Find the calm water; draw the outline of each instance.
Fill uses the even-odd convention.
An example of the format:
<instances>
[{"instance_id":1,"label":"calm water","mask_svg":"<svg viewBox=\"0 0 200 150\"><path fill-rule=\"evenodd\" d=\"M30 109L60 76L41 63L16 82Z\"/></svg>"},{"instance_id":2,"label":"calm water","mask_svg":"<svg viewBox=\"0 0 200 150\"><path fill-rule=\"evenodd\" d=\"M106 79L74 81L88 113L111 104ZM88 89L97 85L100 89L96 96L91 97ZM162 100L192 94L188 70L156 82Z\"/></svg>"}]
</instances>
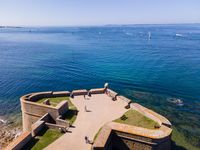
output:
<instances>
[{"instance_id":1,"label":"calm water","mask_svg":"<svg viewBox=\"0 0 200 150\"><path fill-rule=\"evenodd\" d=\"M200 25L134 25L136 26L102 27L91 27L27 28L8 28L6 29L0 28L0 116L8 116L11 114L20 112L20 108L19 97L24 94L37 91L62 90L68 90L86 88L86 89L102 87L105 82L109 83L111 88L130 98L167 116L172 122L187 138L194 134L193 145L200 146L200 112ZM169 97L181 98L184 102L184 106L177 106L168 101ZM151 38L148 37L150 32Z\"/></svg>"}]
</instances>

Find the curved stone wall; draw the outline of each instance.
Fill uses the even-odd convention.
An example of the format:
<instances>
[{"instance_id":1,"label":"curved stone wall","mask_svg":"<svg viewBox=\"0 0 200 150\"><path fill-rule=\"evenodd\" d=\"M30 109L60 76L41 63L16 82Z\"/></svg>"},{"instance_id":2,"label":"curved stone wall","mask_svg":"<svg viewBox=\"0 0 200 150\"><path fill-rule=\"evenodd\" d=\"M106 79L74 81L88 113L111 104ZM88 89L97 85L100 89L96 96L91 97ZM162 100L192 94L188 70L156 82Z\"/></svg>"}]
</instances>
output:
<instances>
[{"instance_id":1,"label":"curved stone wall","mask_svg":"<svg viewBox=\"0 0 200 150\"><path fill-rule=\"evenodd\" d=\"M23 96L20 98L21 104L22 115L23 123L23 130L26 131L31 131L31 125L34 123L44 115L44 114L49 113L55 121L58 116L63 114L67 111L68 107L68 102L66 101L64 101L60 103L55 107L38 103L36 103L36 101L42 98L60 97L65 96L69 96L71 92L65 91L61 92L44 92L34 93Z\"/></svg>"}]
</instances>

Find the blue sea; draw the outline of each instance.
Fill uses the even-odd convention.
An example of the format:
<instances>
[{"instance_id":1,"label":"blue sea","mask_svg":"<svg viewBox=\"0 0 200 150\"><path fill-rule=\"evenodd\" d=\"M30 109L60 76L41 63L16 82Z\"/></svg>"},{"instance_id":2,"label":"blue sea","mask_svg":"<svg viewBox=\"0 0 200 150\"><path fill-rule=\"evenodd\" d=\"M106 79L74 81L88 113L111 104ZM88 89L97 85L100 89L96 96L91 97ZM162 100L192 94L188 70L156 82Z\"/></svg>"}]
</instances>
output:
<instances>
[{"instance_id":1,"label":"blue sea","mask_svg":"<svg viewBox=\"0 0 200 150\"><path fill-rule=\"evenodd\" d=\"M117 26L65 27L16 27L0 28L0 116L9 118L11 115L20 113L20 103L19 98L24 94L40 91L50 91L97 88L102 87L107 81L112 89L130 98L135 102L137 102L166 116L173 124L179 134L183 135L185 141L196 147L200 147L200 47L200 24L181 24L179 25L131 25ZM183 101L183 105L179 106L169 100L180 99ZM182 144L175 138L180 146Z\"/></svg>"}]
</instances>

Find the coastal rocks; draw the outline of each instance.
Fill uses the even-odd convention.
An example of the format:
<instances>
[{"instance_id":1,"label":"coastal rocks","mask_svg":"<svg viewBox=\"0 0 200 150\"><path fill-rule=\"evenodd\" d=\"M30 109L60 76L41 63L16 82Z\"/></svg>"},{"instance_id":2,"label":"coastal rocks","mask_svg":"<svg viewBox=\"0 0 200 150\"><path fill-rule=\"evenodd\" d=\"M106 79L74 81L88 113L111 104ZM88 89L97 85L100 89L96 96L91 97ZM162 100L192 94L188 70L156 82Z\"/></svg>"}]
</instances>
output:
<instances>
[{"instance_id":1,"label":"coastal rocks","mask_svg":"<svg viewBox=\"0 0 200 150\"><path fill-rule=\"evenodd\" d=\"M6 124L7 122L7 121L0 118L0 124Z\"/></svg>"},{"instance_id":2,"label":"coastal rocks","mask_svg":"<svg viewBox=\"0 0 200 150\"><path fill-rule=\"evenodd\" d=\"M1 119L0 120L0 138L1 136L0 141L0 150L4 149L6 146L20 135L21 135L22 131L20 127L12 127L10 123L9 125L9 122L5 120Z\"/></svg>"}]
</instances>

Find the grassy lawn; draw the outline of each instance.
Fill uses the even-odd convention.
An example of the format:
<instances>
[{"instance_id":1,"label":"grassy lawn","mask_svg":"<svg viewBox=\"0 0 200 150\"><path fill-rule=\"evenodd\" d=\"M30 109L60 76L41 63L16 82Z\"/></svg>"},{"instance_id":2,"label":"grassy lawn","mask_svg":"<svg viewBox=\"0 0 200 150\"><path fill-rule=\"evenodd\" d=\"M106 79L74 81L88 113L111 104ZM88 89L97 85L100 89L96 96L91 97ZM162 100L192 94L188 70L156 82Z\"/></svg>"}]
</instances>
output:
<instances>
[{"instance_id":1,"label":"grassy lawn","mask_svg":"<svg viewBox=\"0 0 200 150\"><path fill-rule=\"evenodd\" d=\"M52 98L43 98L37 101L37 103L42 103L47 99L49 99L51 105L55 106L59 103L64 100L70 100L69 97L54 97ZM74 105L70 102L69 105L70 107L70 104Z\"/></svg>"},{"instance_id":2,"label":"grassy lawn","mask_svg":"<svg viewBox=\"0 0 200 150\"><path fill-rule=\"evenodd\" d=\"M155 129L155 127L154 126L159 124L154 121L148 118L137 111L136 111L132 109L128 111L123 115L123 116L116 120L114 121L116 122L125 124L132 125L145 128L151 129Z\"/></svg>"},{"instance_id":3,"label":"grassy lawn","mask_svg":"<svg viewBox=\"0 0 200 150\"><path fill-rule=\"evenodd\" d=\"M32 140L28 143L27 144L23 149L24 150L41 150L43 149L53 142L57 139L62 135L64 135L58 131L51 129L47 129L49 130L44 130L44 131L40 133L41 134L37 136Z\"/></svg>"}]
</instances>

